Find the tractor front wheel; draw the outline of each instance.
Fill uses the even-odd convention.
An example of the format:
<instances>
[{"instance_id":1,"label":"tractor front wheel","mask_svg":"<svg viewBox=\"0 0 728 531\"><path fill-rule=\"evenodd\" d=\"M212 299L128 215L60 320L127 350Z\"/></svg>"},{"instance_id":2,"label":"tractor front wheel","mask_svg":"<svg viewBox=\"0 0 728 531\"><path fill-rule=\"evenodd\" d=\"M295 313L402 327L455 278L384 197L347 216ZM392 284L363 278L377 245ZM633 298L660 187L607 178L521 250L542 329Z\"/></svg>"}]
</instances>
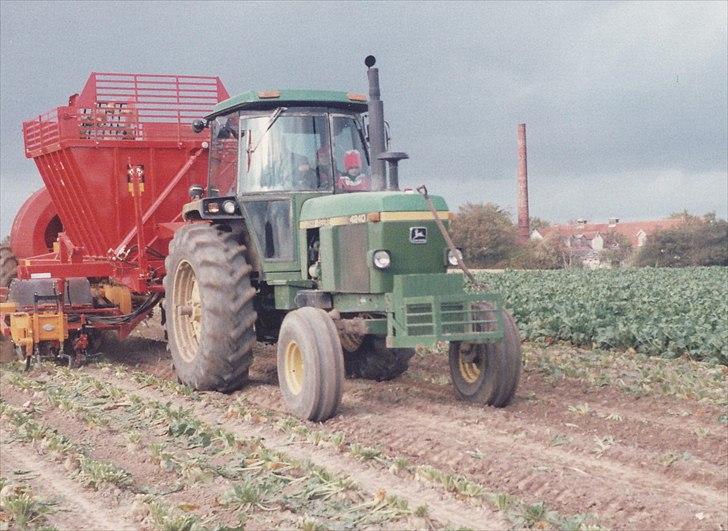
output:
<instances>
[{"instance_id":1,"label":"tractor front wheel","mask_svg":"<svg viewBox=\"0 0 728 531\"><path fill-rule=\"evenodd\" d=\"M165 263L167 274L164 278L166 322L168 344L179 381L197 390L233 391L245 384L252 359L252 350L256 340L254 329L256 318L253 302L256 292L249 280L251 269L245 258L245 247L239 244L233 235L206 224L186 225L174 234Z\"/></svg>"},{"instance_id":2,"label":"tractor front wheel","mask_svg":"<svg viewBox=\"0 0 728 531\"><path fill-rule=\"evenodd\" d=\"M304 307L288 313L284 319L280 331L277 349L277 367L278 379L284 401L291 412L300 419L321 422L333 417L340 402L343 389L344 367L342 349L337 330L330 316L323 310L310 307Z\"/></svg>"},{"instance_id":3,"label":"tractor front wheel","mask_svg":"<svg viewBox=\"0 0 728 531\"><path fill-rule=\"evenodd\" d=\"M449 363L452 381L458 398L472 402L497 407L503 407L509 404L514 397L519 382L522 362L520 335L513 317L507 312L503 310L504 338L500 343L477 343L451 342L449 350Z\"/></svg>"}]
</instances>

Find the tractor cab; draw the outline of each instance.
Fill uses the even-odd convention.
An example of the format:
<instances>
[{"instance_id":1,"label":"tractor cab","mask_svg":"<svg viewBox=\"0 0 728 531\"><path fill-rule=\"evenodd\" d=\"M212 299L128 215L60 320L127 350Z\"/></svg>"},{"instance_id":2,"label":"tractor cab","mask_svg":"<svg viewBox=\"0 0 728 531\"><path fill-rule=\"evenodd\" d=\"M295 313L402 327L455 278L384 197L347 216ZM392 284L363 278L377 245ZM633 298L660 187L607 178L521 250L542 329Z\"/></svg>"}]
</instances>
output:
<instances>
[{"instance_id":1,"label":"tractor cab","mask_svg":"<svg viewBox=\"0 0 728 531\"><path fill-rule=\"evenodd\" d=\"M210 128L209 167L206 202L212 200L225 206L228 197L235 201L235 212L244 218L252 237L249 243L255 251L254 267L262 276L272 272L300 272L301 262L296 254L298 217L303 203L309 199L324 195L377 191L384 186L383 179L373 179L371 161L366 139L364 114L368 109L365 96L346 92L297 90L258 92L249 91L220 103L198 128L206 126ZM209 216L215 219L226 213L223 208L217 216ZM202 207L202 218L207 217Z\"/></svg>"},{"instance_id":2,"label":"tractor cab","mask_svg":"<svg viewBox=\"0 0 728 531\"><path fill-rule=\"evenodd\" d=\"M367 104L357 101L365 96L327 91L271 91L257 93L249 92L224 102L207 118L211 133L208 195L242 195L272 192L300 192L343 193L382 189L383 183L373 182L362 113L367 109Z\"/></svg>"}]
</instances>

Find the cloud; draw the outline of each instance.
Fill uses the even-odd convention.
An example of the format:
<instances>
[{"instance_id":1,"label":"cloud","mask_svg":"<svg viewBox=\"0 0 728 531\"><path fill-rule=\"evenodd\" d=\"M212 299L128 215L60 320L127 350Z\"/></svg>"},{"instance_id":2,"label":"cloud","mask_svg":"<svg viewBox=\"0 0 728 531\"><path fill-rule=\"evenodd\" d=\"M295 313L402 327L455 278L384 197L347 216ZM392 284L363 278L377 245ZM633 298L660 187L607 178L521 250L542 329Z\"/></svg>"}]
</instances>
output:
<instances>
[{"instance_id":1,"label":"cloud","mask_svg":"<svg viewBox=\"0 0 728 531\"><path fill-rule=\"evenodd\" d=\"M25 196L37 185L14 177L35 173L32 162L24 159L19 131L22 120L60 104L80 88L91 70L219 74L232 94L251 88L300 87L365 90L363 56L373 52L379 59L387 120L391 123L395 148L408 151L412 158L402 164L403 179L441 190L453 205L482 193L477 185L494 191L504 206L514 202L516 157L515 124L527 122L532 203L542 217L556 219L572 215L558 201L539 196L539 181L556 197L569 197L586 218L611 210L614 203L606 193L605 182L636 191L624 199L634 214L666 215L683 205L726 212L725 184L728 180L728 4L724 2L346 2L241 3L229 2L172 3L98 2L6 2L0 2L0 227L7 227L13 205L5 199ZM79 31L79 21L106 20L111 16L115 23L85 23ZM38 25L37 20L55 20L53 25ZM674 176L667 182L656 179L657 175Z\"/></svg>"}]
</instances>

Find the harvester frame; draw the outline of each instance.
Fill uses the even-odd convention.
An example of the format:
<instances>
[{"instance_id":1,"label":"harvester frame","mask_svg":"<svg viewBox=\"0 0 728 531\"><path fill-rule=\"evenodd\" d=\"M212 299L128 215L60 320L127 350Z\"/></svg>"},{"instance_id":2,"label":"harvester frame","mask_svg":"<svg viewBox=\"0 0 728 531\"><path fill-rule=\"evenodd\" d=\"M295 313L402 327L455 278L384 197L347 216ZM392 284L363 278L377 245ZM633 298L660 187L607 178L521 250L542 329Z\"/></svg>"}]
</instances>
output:
<instances>
[{"instance_id":1,"label":"harvester frame","mask_svg":"<svg viewBox=\"0 0 728 531\"><path fill-rule=\"evenodd\" d=\"M11 230L10 240L19 278L35 281L42 300L39 308L49 312L56 303L48 298L51 293L62 294L69 278L105 279L94 290L109 303L108 307L58 298L65 317L63 325L42 336L45 341L51 336L58 344L53 350L60 353L70 334L75 351L86 350L88 330L115 329L123 339L161 298L166 249L180 218L179 206L185 202L189 185L202 181L207 170L206 143L190 130L189 122L229 96L218 77L150 74L125 74L92 72L81 92L70 97L67 105L58 107L22 124L26 156L34 161L46 186L31 196L21 208ZM14 303L5 303L4 312L27 313L31 320L38 302L27 297ZM38 344L42 338L35 332L37 342L27 337L16 345ZM132 310L132 299L143 296L146 300L139 304ZM15 326L16 334L31 335ZM5 322L5 333L13 330Z\"/></svg>"}]
</instances>

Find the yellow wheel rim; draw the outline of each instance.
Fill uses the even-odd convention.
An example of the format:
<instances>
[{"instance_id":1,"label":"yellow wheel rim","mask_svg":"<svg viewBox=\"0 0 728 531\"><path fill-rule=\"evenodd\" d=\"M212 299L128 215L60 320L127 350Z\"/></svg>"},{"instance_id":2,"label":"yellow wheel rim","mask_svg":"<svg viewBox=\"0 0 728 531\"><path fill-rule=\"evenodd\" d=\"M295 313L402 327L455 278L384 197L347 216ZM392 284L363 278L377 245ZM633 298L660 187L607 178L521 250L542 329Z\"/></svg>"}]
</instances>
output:
<instances>
[{"instance_id":1,"label":"yellow wheel rim","mask_svg":"<svg viewBox=\"0 0 728 531\"><path fill-rule=\"evenodd\" d=\"M463 378L468 384L472 384L476 382L479 378L481 374L480 365L476 362L471 362L467 361L463 352L461 351L459 354L459 367L460 373Z\"/></svg>"},{"instance_id":2,"label":"yellow wheel rim","mask_svg":"<svg viewBox=\"0 0 728 531\"><path fill-rule=\"evenodd\" d=\"M200 292L194 271L190 263L182 260L178 266L174 280L174 310L176 314L174 320L174 329L179 353L183 360L189 363L196 357L200 342L202 322L202 308Z\"/></svg>"},{"instance_id":3,"label":"yellow wheel rim","mask_svg":"<svg viewBox=\"0 0 728 531\"><path fill-rule=\"evenodd\" d=\"M286 347L284 361L285 359L285 375L287 386L294 395L298 395L301 391L303 387L304 371L303 355L298 345L295 341L291 340Z\"/></svg>"}]
</instances>

